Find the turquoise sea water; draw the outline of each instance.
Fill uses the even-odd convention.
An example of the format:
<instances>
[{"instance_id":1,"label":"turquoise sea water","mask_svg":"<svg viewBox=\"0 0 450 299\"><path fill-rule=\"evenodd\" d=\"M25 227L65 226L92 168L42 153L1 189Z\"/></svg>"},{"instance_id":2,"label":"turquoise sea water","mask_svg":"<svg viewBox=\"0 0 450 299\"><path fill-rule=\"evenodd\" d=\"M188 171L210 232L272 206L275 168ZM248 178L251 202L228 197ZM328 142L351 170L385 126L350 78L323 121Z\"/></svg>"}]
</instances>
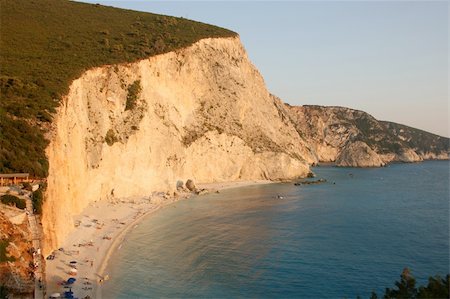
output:
<instances>
[{"instance_id":1,"label":"turquoise sea water","mask_svg":"<svg viewBox=\"0 0 450 299\"><path fill-rule=\"evenodd\" d=\"M395 164L385 168L365 169L318 167L313 170L319 178L326 178L328 183L317 185L270 184L233 189L177 203L151 215L130 232L121 248L114 255L107 270L111 279L104 284L103 298L207 297L222 298L237 297L354 298L358 295L368 298L373 289L380 295L386 287L392 287L404 267L409 267L419 283L425 283L428 276L438 274L443 276L449 272L449 162L432 161L416 164ZM276 199L279 193L284 199Z\"/></svg>"}]
</instances>

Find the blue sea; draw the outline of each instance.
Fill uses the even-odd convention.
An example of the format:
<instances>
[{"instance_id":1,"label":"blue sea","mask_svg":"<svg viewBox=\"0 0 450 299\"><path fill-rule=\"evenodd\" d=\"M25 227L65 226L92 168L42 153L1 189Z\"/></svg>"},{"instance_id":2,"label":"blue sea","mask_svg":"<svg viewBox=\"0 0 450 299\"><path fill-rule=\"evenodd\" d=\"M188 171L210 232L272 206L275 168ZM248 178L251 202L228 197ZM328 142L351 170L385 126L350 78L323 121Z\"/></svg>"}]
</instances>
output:
<instances>
[{"instance_id":1,"label":"blue sea","mask_svg":"<svg viewBox=\"0 0 450 299\"><path fill-rule=\"evenodd\" d=\"M438 274L444 277L449 271L449 161L431 161L417 164L394 164L384 168L370 169L338 168L330 166L317 167L313 169L318 178L324 178L328 181L322 184L296 186L292 183L282 183L236 188L179 202L169 206L149 216L130 232L122 247L116 251L107 269L110 279L103 287L103 298L196 298L200 297L215 298L246 297L257 298L355 298L359 295L367 299L373 290L382 296L386 287L393 287L405 267L409 268L419 284L424 284L429 276Z\"/></svg>"}]
</instances>

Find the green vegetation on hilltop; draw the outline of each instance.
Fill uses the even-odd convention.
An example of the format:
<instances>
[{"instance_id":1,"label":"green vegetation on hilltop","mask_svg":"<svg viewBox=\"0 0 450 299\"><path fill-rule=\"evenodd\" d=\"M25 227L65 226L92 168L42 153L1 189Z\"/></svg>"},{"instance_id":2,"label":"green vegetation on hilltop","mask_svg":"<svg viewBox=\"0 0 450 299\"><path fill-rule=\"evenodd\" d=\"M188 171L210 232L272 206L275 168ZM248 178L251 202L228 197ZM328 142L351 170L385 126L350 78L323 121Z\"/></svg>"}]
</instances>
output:
<instances>
[{"instance_id":1,"label":"green vegetation on hilltop","mask_svg":"<svg viewBox=\"0 0 450 299\"><path fill-rule=\"evenodd\" d=\"M354 123L355 125L361 133L358 139L366 143L371 147L377 149L381 153L394 153L401 154L404 145L400 139L394 134L390 132L377 120L370 115L364 112L363 111L359 117L355 118Z\"/></svg>"},{"instance_id":2,"label":"green vegetation on hilltop","mask_svg":"<svg viewBox=\"0 0 450 299\"><path fill-rule=\"evenodd\" d=\"M70 83L88 69L98 66L130 62L185 47L203 38L236 36L234 32L214 26L184 19L97 5L57 0L0 0L0 63L1 67L0 80L0 172L28 172L35 176L47 177L48 163L44 152L47 142L44 138L45 129L48 125L62 96L67 93Z\"/></svg>"}]
</instances>

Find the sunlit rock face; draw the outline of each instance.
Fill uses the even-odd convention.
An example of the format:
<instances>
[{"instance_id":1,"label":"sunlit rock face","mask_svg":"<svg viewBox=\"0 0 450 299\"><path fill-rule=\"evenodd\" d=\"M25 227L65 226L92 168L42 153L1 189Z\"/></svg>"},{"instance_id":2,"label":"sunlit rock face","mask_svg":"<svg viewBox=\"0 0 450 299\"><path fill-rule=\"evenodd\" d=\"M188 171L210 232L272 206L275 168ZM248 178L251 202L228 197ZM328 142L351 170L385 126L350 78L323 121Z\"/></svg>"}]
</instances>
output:
<instances>
[{"instance_id":1,"label":"sunlit rock face","mask_svg":"<svg viewBox=\"0 0 450 299\"><path fill-rule=\"evenodd\" d=\"M71 84L70 90L59 108L55 117L47 154L50 164L43 218L46 254L56 248L73 228L72 216L77 214L92 201L106 200L113 195L117 197L141 196L148 195L155 191L168 191L176 189L176 181L190 178L197 182L211 182L262 179L280 180L304 177L309 171L308 165L317 161L310 148L286 116L284 105L267 91L262 77L249 60L245 51L238 38L203 39L190 47L129 64L102 67L89 70Z\"/></svg>"},{"instance_id":2,"label":"sunlit rock face","mask_svg":"<svg viewBox=\"0 0 450 299\"><path fill-rule=\"evenodd\" d=\"M133 63L100 67L89 70L72 83L55 116L49 136L50 143L46 151L49 162L49 174L42 219L45 239L45 254L58 247L73 228L73 216L79 214L90 202L118 197L145 196L157 191L175 191L177 182L191 179L200 183L262 179L287 180L307 176L310 164L336 161L339 166L365 167L380 166L392 161L412 162L432 158L448 158L448 144L441 137L392 123L380 122L365 112L341 107L301 106L297 107L289 106L268 92L262 77L250 61L238 37L203 39L188 47Z\"/></svg>"},{"instance_id":3,"label":"sunlit rock face","mask_svg":"<svg viewBox=\"0 0 450 299\"><path fill-rule=\"evenodd\" d=\"M365 143L360 141L349 143L349 144L343 148L336 160L336 165L346 167L380 167L385 165L378 154L374 151Z\"/></svg>"},{"instance_id":4,"label":"sunlit rock face","mask_svg":"<svg viewBox=\"0 0 450 299\"><path fill-rule=\"evenodd\" d=\"M417 162L426 159L448 159L449 145L449 139L416 129L394 123L379 121L365 112L343 107L331 107L307 105L303 106L291 106L286 104L296 128L306 140L318 160L322 162L336 162L337 166L369 167L382 166L390 162Z\"/></svg>"}]
</instances>

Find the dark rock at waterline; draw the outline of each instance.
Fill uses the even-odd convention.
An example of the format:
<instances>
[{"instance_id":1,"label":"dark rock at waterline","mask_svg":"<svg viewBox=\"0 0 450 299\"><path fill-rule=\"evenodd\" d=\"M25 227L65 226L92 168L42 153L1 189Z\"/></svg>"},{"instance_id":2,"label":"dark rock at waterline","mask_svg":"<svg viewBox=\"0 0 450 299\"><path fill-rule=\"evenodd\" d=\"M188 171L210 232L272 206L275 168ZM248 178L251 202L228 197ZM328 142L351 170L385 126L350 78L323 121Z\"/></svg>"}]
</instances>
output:
<instances>
[{"instance_id":1,"label":"dark rock at waterline","mask_svg":"<svg viewBox=\"0 0 450 299\"><path fill-rule=\"evenodd\" d=\"M202 195L207 194L210 192L206 189L200 189L195 191L197 195Z\"/></svg>"},{"instance_id":2,"label":"dark rock at waterline","mask_svg":"<svg viewBox=\"0 0 450 299\"><path fill-rule=\"evenodd\" d=\"M322 178L317 180L311 181L307 181L297 182L293 184L297 186L303 185L307 185L318 184L327 182L327 180Z\"/></svg>"}]
</instances>

